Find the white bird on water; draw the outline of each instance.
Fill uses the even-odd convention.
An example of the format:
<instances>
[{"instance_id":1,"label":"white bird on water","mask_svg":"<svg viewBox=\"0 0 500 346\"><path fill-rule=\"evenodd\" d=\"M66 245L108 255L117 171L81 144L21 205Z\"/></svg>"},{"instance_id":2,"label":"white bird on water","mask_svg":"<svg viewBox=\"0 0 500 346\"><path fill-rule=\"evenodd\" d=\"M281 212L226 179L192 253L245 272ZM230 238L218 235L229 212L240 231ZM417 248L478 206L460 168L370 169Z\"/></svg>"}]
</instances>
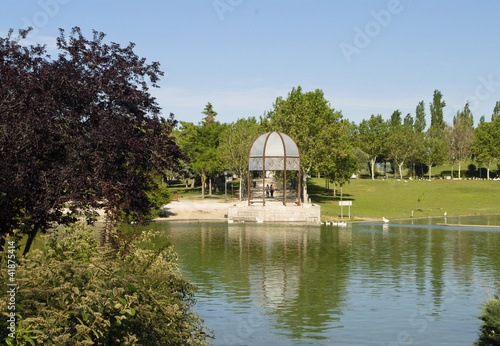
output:
<instances>
[{"instance_id":1,"label":"white bird on water","mask_svg":"<svg viewBox=\"0 0 500 346\"><path fill-rule=\"evenodd\" d=\"M444 215L445 216L447 216L447 212L445 210Z\"/></svg>"},{"instance_id":2,"label":"white bird on water","mask_svg":"<svg viewBox=\"0 0 500 346\"><path fill-rule=\"evenodd\" d=\"M384 217L383 216L383 221L384 223L388 223L390 221Z\"/></svg>"}]
</instances>

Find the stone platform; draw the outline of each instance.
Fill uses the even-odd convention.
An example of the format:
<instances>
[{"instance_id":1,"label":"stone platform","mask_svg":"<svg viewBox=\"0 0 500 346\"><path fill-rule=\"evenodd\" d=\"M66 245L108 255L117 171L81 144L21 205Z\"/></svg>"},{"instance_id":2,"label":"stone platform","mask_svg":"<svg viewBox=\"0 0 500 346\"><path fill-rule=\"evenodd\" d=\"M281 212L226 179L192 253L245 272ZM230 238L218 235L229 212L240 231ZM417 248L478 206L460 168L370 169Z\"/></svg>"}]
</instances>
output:
<instances>
[{"instance_id":1,"label":"stone platform","mask_svg":"<svg viewBox=\"0 0 500 346\"><path fill-rule=\"evenodd\" d=\"M285 206L280 202L266 202L265 206L256 203L252 205L242 204L231 206L228 209L228 222L299 222L320 224L320 206L315 204L289 205Z\"/></svg>"}]
</instances>

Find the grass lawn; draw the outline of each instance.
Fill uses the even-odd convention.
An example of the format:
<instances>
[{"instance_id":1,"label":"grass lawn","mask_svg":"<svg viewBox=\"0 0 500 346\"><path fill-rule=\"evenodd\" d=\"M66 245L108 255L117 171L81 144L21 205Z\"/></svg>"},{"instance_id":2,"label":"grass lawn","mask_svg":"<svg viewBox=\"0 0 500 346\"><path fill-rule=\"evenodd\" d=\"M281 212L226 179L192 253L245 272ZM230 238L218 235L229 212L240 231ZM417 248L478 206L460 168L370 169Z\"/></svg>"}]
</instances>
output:
<instances>
[{"instance_id":1,"label":"grass lawn","mask_svg":"<svg viewBox=\"0 0 500 346\"><path fill-rule=\"evenodd\" d=\"M353 179L350 184L345 185L343 189L343 200L352 200L351 213L351 219L380 219L384 217L389 219L406 218L415 217L443 216L445 212L449 215L496 214L500 213L500 181L468 180L413 180L379 179L373 181L369 179ZM327 191L324 187L324 179L312 178L308 180L308 192L313 202L319 204L322 208L322 219L328 220L340 218L341 209L338 203L340 199L340 190L337 188L337 196L333 198L333 189ZM347 217L348 207L344 206L344 217Z\"/></svg>"}]
</instances>

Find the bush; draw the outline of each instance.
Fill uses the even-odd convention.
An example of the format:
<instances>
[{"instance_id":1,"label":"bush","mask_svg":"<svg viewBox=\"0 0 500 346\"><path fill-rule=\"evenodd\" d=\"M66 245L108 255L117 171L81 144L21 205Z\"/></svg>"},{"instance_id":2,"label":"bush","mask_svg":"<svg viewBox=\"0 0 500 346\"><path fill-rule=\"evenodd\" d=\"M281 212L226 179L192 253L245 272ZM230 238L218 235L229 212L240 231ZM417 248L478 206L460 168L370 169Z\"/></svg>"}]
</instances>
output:
<instances>
[{"instance_id":1,"label":"bush","mask_svg":"<svg viewBox=\"0 0 500 346\"><path fill-rule=\"evenodd\" d=\"M166 244L158 249L161 233L148 231L118 249L108 246L101 246L90 229L82 225L76 225L63 231L53 241L43 235L43 248L32 250L28 256L21 259L16 269L16 278L18 285L16 297L16 315L17 319L16 338L17 344L24 339L30 338L39 344L74 345L176 345L207 344L207 340L213 337L193 310L196 287L180 275L177 265L177 258L170 245ZM7 334L6 317L1 322L1 340L6 344L16 344ZM117 243L118 238L125 238L124 234L110 233L111 243ZM3 283L7 283L7 271L3 269L0 275ZM6 303L3 299L0 303L0 311L7 311Z\"/></svg>"},{"instance_id":2,"label":"bush","mask_svg":"<svg viewBox=\"0 0 500 346\"><path fill-rule=\"evenodd\" d=\"M151 219L158 217L162 217L166 216L162 211L163 206L171 202L173 195L168 188L168 185L165 183L159 183L156 189L149 193L148 195L151 205L152 203L152 208L148 218Z\"/></svg>"},{"instance_id":3,"label":"bush","mask_svg":"<svg viewBox=\"0 0 500 346\"><path fill-rule=\"evenodd\" d=\"M480 328L480 333L479 338L475 345L481 346L500 345L500 298L498 295L493 299L488 300L484 305L482 309L482 313L479 317L483 322Z\"/></svg>"}]
</instances>

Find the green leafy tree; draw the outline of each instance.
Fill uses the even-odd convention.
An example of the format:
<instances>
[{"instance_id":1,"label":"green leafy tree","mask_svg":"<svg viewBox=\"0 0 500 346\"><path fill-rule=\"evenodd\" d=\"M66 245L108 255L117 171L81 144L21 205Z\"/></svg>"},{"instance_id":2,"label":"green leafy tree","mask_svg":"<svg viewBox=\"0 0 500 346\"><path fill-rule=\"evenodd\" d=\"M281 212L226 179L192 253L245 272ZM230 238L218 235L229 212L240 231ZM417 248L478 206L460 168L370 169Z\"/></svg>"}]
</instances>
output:
<instances>
[{"instance_id":1,"label":"green leafy tree","mask_svg":"<svg viewBox=\"0 0 500 346\"><path fill-rule=\"evenodd\" d=\"M424 151L426 159L428 166L429 180L433 179L432 178L432 166L441 163L446 160L449 150L448 146L444 137L444 132L439 129L439 128L431 126L427 131L424 136Z\"/></svg>"},{"instance_id":2,"label":"green leafy tree","mask_svg":"<svg viewBox=\"0 0 500 346\"><path fill-rule=\"evenodd\" d=\"M371 172L371 178L374 179L375 165L378 156L382 155L384 153L385 145L385 140L389 133L389 124L387 121L383 120L381 115L372 115L369 120L363 120L360 124L358 129L359 133L359 144L362 151L369 155Z\"/></svg>"},{"instance_id":3,"label":"green leafy tree","mask_svg":"<svg viewBox=\"0 0 500 346\"><path fill-rule=\"evenodd\" d=\"M406 116L404 124L396 124L395 126L391 126L389 135L387 139L387 156L394 161L398 167L400 179L404 178L402 170L404 163L410 160L415 155L417 148L417 137L413 128L413 121Z\"/></svg>"},{"instance_id":4,"label":"green leafy tree","mask_svg":"<svg viewBox=\"0 0 500 346\"><path fill-rule=\"evenodd\" d=\"M203 120L209 124L211 124L215 122L215 117L216 117L218 113L213 110L213 107L211 103L209 101L202 112L202 114L206 115L205 119Z\"/></svg>"},{"instance_id":5,"label":"green leafy tree","mask_svg":"<svg viewBox=\"0 0 500 346\"><path fill-rule=\"evenodd\" d=\"M205 198L205 186L207 178L209 179L209 195L212 195L212 175L222 168L220 157L218 154L218 149L221 137L221 134L226 126L215 121L206 118L197 125L187 122L180 122L181 126L176 135L180 146L183 152L189 158L192 170L200 174L202 182L202 198ZM209 103L204 110L211 109L211 105Z\"/></svg>"},{"instance_id":6,"label":"green leafy tree","mask_svg":"<svg viewBox=\"0 0 500 346\"><path fill-rule=\"evenodd\" d=\"M269 126L272 131L281 131L287 134L293 138L297 144L300 151L302 175L304 181L302 185L303 189L302 195L305 201L308 197L306 179L313 168L317 169L328 159L327 154L335 145L332 141L332 133L336 133L342 119L342 115L340 111L335 111L324 97L323 91L316 89L315 91L303 93L302 89L299 85L297 88L293 88L286 99L278 97L275 102L272 110L266 113L266 116L269 120Z\"/></svg>"},{"instance_id":7,"label":"green leafy tree","mask_svg":"<svg viewBox=\"0 0 500 346\"><path fill-rule=\"evenodd\" d=\"M449 147L446 142L445 133L446 124L443 118L443 109L446 105L445 101L442 99L442 95L440 91L434 90L433 100L430 104L431 124L424 136L424 151L429 170L429 181L432 177L432 167L433 165L442 163L447 157L449 151Z\"/></svg>"},{"instance_id":8,"label":"green leafy tree","mask_svg":"<svg viewBox=\"0 0 500 346\"><path fill-rule=\"evenodd\" d=\"M344 119L336 127L331 129L329 133L331 137L330 141L331 145L324 154L324 159L318 167L318 169L325 172L332 183L339 183L342 192L342 186L350 181L351 176L358 170L358 160L354 153L354 147L356 132L356 125Z\"/></svg>"},{"instance_id":9,"label":"green leafy tree","mask_svg":"<svg viewBox=\"0 0 500 346\"><path fill-rule=\"evenodd\" d=\"M474 131L474 139L472 145L472 152L478 162L486 164L487 168L487 179L490 180L490 167L494 160L500 157L500 118L497 118L493 121L480 124Z\"/></svg>"},{"instance_id":10,"label":"green leafy tree","mask_svg":"<svg viewBox=\"0 0 500 346\"><path fill-rule=\"evenodd\" d=\"M439 90L435 90L433 96L433 100L430 104L431 120L431 127L436 128L442 131L444 131L446 124L443 117L443 110L446 105L445 101L442 100L443 96Z\"/></svg>"},{"instance_id":11,"label":"green leafy tree","mask_svg":"<svg viewBox=\"0 0 500 346\"><path fill-rule=\"evenodd\" d=\"M220 145L218 149L219 156L223 167L228 168L232 171L237 172L240 178L239 191L239 199L241 202L244 177L248 169L248 157L250 148L253 142L264 130L254 117L246 119L239 119L235 122L229 124L221 134L221 138Z\"/></svg>"},{"instance_id":12,"label":"green leafy tree","mask_svg":"<svg viewBox=\"0 0 500 346\"><path fill-rule=\"evenodd\" d=\"M450 127L447 132L447 139L450 150L451 158L458 161L458 177L461 178L461 165L464 160L465 159L470 156L472 143L474 138L473 120L473 116L469 106L469 102L467 102L462 111L457 111L457 113L453 120L453 127Z\"/></svg>"},{"instance_id":13,"label":"green leafy tree","mask_svg":"<svg viewBox=\"0 0 500 346\"><path fill-rule=\"evenodd\" d=\"M416 114L414 124L414 128L416 133L423 133L426 127L426 123L425 116L426 118L425 109L425 105L424 100L420 101L416 108Z\"/></svg>"},{"instance_id":14,"label":"green leafy tree","mask_svg":"<svg viewBox=\"0 0 500 346\"><path fill-rule=\"evenodd\" d=\"M496 103L493 111L491 120L493 121L500 117L500 101L497 101Z\"/></svg>"}]
</instances>

